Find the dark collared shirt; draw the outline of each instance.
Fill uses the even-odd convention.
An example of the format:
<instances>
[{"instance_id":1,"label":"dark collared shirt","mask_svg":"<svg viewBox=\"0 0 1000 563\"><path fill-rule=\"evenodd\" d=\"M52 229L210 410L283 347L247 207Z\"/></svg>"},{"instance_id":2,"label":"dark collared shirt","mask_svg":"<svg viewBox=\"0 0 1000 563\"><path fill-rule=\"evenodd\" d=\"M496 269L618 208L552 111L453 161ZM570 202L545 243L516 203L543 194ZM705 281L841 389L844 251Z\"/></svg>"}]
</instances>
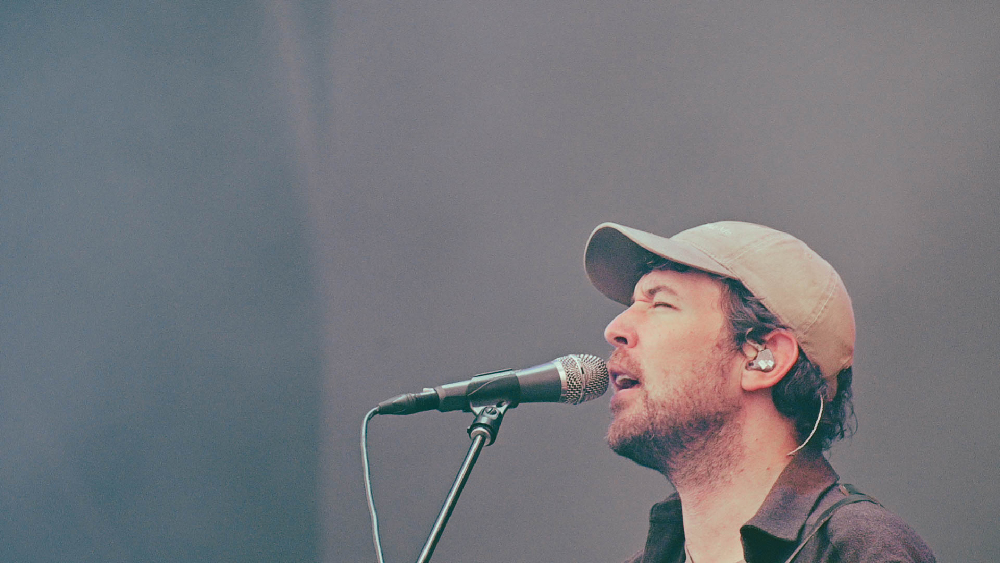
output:
<instances>
[{"instance_id":1,"label":"dark collared shirt","mask_svg":"<svg viewBox=\"0 0 1000 563\"><path fill-rule=\"evenodd\" d=\"M746 563L784 563L824 510L846 496L844 490L837 485L839 477L821 454L803 452L794 458L780 475L755 516L740 528ZM879 562L935 562L932 552L914 531L897 516L872 501L842 505L816 536L809 541L795 559L796 563L819 562ZM683 523L680 498L676 494L653 506L650 515L650 528L645 549L631 558L630 563L681 563L685 560Z\"/></svg>"}]
</instances>

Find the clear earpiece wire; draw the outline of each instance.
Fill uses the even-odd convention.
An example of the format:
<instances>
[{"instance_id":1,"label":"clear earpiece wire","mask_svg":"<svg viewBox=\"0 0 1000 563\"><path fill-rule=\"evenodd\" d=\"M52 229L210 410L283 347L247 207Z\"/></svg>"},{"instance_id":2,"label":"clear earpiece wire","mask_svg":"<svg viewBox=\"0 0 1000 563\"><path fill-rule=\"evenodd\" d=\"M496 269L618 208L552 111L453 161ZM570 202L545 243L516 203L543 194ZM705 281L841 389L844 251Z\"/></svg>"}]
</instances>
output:
<instances>
[{"instance_id":1,"label":"clear earpiece wire","mask_svg":"<svg viewBox=\"0 0 1000 563\"><path fill-rule=\"evenodd\" d=\"M808 436L803 443L793 450L786 455L791 457L805 447L817 431L821 421L824 408L824 401L822 396L820 396L820 406L819 413L817 417L816 421L812 430Z\"/></svg>"}]
</instances>

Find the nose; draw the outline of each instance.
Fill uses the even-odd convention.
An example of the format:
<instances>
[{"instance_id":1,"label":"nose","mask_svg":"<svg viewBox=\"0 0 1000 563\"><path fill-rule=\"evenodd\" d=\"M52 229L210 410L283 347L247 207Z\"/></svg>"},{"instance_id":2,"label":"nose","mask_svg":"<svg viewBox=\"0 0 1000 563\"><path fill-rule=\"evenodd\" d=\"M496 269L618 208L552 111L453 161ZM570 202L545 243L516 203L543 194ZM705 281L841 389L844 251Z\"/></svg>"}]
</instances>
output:
<instances>
[{"instance_id":1,"label":"nose","mask_svg":"<svg viewBox=\"0 0 1000 563\"><path fill-rule=\"evenodd\" d=\"M606 341L616 348L622 348L635 347L637 338L633 323L630 320L629 312L631 308L625 310L617 316L609 323L605 329L604 334Z\"/></svg>"}]
</instances>

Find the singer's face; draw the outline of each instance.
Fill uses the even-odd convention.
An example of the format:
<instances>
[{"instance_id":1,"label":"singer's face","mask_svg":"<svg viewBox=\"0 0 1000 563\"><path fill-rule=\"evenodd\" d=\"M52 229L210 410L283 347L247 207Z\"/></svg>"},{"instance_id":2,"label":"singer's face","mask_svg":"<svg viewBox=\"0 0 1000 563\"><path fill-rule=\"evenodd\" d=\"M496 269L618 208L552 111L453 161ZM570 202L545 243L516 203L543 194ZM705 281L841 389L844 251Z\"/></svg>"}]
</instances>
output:
<instances>
[{"instance_id":1,"label":"singer's face","mask_svg":"<svg viewBox=\"0 0 1000 563\"><path fill-rule=\"evenodd\" d=\"M635 286L632 305L613 320L605 329L605 339L615 347L608 364L615 392L610 404L613 418L608 433L608 442L616 452L644 465L661 470L678 454L702 444L724 428L739 410L741 397L739 374L745 358L732 349L727 319L722 307L723 287L719 281L697 271L680 272L666 270L647 273Z\"/></svg>"}]
</instances>

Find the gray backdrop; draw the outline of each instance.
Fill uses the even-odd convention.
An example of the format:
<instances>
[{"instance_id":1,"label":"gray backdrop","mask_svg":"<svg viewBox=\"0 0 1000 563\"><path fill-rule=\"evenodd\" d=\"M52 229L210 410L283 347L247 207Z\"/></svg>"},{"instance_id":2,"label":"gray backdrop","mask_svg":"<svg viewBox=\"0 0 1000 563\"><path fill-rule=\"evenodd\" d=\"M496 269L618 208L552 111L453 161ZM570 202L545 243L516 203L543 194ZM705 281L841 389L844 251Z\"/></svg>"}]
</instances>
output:
<instances>
[{"instance_id":1,"label":"gray backdrop","mask_svg":"<svg viewBox=\"0 0 1000 563\"><path fill-rule=\"evenodd\" d=\"M1000 200L1000 9L990 1L774 2L384 0L203 2L5 2L0 9L0 308L0 560L13 561L374 561L362 483L358 433L363 414L383 398L497 369L527 367L573 351L607 354L602 328L621 309L590 286L582 270L582 246L593 227L606 219L667 234L710 220L735 219L765 223L801 237L839 269L854 299L859 329L855 390L859 432L830 455L841 474L905 517L946 562L1000 559L997 413L998 207ZM618 561L642 545L648 507L671 491L662 477L615 457L603 443L607 398L583 406L525 405L509 413L497 443L485 450L436 553L435 561ZM376 418L371 425L373 477L388 561L414 560L468 444L466 413L427 414Z\"/></svg>"}]
</instances>

